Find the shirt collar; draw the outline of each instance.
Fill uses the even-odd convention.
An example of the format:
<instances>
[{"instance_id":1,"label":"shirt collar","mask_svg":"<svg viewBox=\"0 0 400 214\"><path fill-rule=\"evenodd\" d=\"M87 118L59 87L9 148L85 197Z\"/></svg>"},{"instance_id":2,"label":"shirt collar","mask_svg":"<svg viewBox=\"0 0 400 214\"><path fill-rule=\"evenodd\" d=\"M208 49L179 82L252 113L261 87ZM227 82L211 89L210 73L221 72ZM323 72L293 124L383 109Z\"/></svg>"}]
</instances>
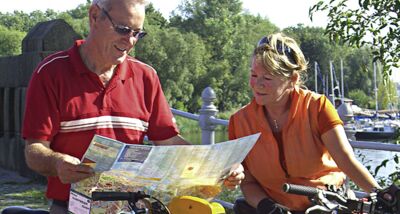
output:
<instances>
[{"instance_id":1,"label":"shirt collar","mask_svg":"<svg viewBox=\"0 0 400 214\"><path fill-rule=\"evenodd\" d=\"M89 70L84 63L82 58L79 52L79 47L86 42L83 40L76 40L74 46L68 50L68 53L72 60L71 59L74 69L74 71L78 73L79 74L84 74L91 73L93 72ZM130 63L129 63L127 58L131 56L127 56L123 62L121 64L117 65L115 74L119 79L123 81L133 76L133 72L131 72L132 70Z\"/></svg>"},{"instance_id":2,"label":"shirt collar","mask_svg":"<svg viewBox=\"0 0 400 214\"><path fill-rule=\"evenodd\" d=\"M124 80L128 79L133 76L133 69L131 67L131 63L129 63L128 56L127 56L123 62L117 66L115 75L116 74L120 80L124 81Z\"/></svg>"},{"instance_id":3,"label":"shirt collar","mask_svg":"<svg viewBox=\"0 0 400 214\"><path fill-rule=\"evenodd\" d=\"M76 72L79 74L91 73L91 72L86 66L83 61L82 56L81 58L79 51L79 47L86 41L82 40L76 40L74 46L68 50L68 53L71 59L72 64L75 72Z\"/></svg>"}]
</instances>

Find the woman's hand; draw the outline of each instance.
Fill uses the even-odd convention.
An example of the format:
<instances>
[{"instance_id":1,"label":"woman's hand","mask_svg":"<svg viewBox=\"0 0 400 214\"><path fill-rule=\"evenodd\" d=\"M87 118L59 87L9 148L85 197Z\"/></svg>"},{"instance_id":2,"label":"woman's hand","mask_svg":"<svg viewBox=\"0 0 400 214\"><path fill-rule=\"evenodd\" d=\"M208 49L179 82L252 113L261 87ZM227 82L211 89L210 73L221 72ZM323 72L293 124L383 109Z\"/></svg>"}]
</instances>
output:
<instances>
[{"instance_id":1,"label":"woman's hand","mask_svg":"<svg viewBox=\"0 0 400 214\"><path fill-rule=\"evenodd\" d=\"M238 165L234 165L227 178L223 181L224 186L231 190L237 188L238 185L240 185L245 176L244 173L244 169L242 165L240 164L236 164Z\"/></svg>"}]
</instances>

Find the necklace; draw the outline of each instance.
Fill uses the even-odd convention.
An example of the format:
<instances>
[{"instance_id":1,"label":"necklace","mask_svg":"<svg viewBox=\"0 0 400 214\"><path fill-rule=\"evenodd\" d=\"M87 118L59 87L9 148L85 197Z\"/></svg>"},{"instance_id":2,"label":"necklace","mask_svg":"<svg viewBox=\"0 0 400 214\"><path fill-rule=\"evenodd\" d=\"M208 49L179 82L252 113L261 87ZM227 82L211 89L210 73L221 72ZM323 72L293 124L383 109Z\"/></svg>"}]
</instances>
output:
<instances>
[{"instance_id":1,"label":"necklace","mask_svg":"<svg viewBox=\"0 0 400 214\"><path fill-rule=\"evenodd\" d=\"M289 110L286 110L278 115L279 116L274 116L274 117L270 114L268 112L266 108L264 108L264 112L265 114L270 127L273 132L278 132L282 131L280 129L285 125L288 115Z\"/></svg>"}]
</instances>

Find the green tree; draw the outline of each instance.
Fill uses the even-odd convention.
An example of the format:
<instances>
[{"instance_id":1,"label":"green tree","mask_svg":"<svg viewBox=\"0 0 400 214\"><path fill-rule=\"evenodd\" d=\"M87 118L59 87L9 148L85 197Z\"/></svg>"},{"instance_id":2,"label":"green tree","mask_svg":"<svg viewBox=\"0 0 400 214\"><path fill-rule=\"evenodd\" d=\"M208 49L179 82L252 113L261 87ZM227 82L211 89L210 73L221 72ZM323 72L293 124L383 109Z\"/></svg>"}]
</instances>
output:
<instances>
[{"instance_id":1,"label":"green tree","mask_svg":"<svg viewBox=\"0 0 400 214\"><path fill-rule=\"evenodd\" d=\"M359 107L366 108L370 108L372 107L368 105L374 101L375 100L371 98L371 96L366 95L365 92L359 89L356 89L354 90L349 91L348 96L349 98L353 100L354 104L358 105Z\"/></svg>"},{"instance_id":2,"label":"green tree","mask_svg":"<svg viewBox=\"0 0 400 214\"><path fill-rule=\"evenodd\" d=\"M65 20L69 25L71 25L74 30L83 37L87 36L89 32L89 26L88 11L91 4L91 0L87 0L86 4L82 4L78 5L75 9L73 9L57 14L57 18Z\"/></svg>"},{"instance_id":3,"label":"green tree","mask_svg":"<svg viewBox=\"0 0 400 214\"><path fill-rule=\"evenodd\" d=\"M25 37L26 33L15 30L10 30L5 27L1 25L0 26L0 56L6 56L17 55L21 53L21 42L24 37Z\"/></svg>"},{"instance_id":4,"label":"green tree","mask_svg":"<svg viewBox=\"0 0 400 214\"><path fill-rule=\"evenodd\" d=\"M204 42L209 57L206 64L207 74L201 81L207 86L211 86L215 91L219 102L217 103L219 110L224 111L241 105L249 101L249 96L247 82L251 52L258 39L270 31L271 23L259 17L251 18L248 14L242 15L242 3L238 0L224 0L220 1L216 0L186 0L179 8L180 13L176 14L170 18L170 26L175 27L184 32L192 32L198 35Z\"/></svg>"},{"instance_id":5,"label":"green tree","mask_svg":"<svg viewBox=\"0 0 400 214\"><path fill-rule=\"evenodd\" d=\"M378 99L379 109L390 109L397 108L398 101L397 98L397 91L395 85L391 80L387 80L387 82L381 81L378 86Z\"/></svg>"},{"instance_id":6,"label":"green tree","mask_svg":"<svg viewBox=\"0 0 400 214\"><path fill-rule=\"evenodd\" d=\"M344 95L348 97L348 91L356 89L361 89L366 94L371 94L373 89L372 84L373 73L370 71L372 67L371 58L371 51L366 48L359 48L349 47L343 44L337 44L330 41L328 37L324 33L324 29L316 27L306 27L302 25L295 26L284 29L284 32L298 41L307 61L309 62L309 70L306 85L309 89L315 90L315 67L314 63L317 62L320 70L320 77L317 78L318 84L318 92L322 93L323 92L321 79L324 77L329 79L328 84L329 86L331 84L330 77L330 63L331 61L339 82L340 80L341 61L343 62L344 84Z\"/></svg>"},{"instance_id":7,"label":"green tree","mask_svg":"<svg viewBox=\"0 0 400 214\"><path fill-rule=\"evenodd\" d=\"M142 40L140 40L135 49L135 54L137 58L153 66L157 71L166 97L172 107L182 110L188 110L193 113L200 108L200 100L201 92L204 87L201 80L205 74L205 61L207 54L201 39L196 34L190 33L180 33L177 29L173 28L160 29L156 26L149 25L147 29L150 33Z\"/></svg>"},{"instance_id":8,"label":"green tree","mask_svg":"<svg viewBox=\"0 0 400 214\"><path fill-rule=\"evenodd\" d=\"M311 89L315 90L315 74L314 63L317 62L322 76L328 77L330 73L329 72L330 67L329 66L329 61L340 61L337 52L342 52L341 56L343 56L343 51L341 51L342 48L338 47L330 42L328 38L324 34L323 28L315 27L307 27L303 25L298 25L295 27L290 27L283 30L287 35L292 37L299 43L300 47L304 54L306 59L309 63L309 70L308 77L306 82L306 86ZM319 82L320 87L323 85ZM321 89L318 90L321 92Z\"/></svg>"},{"instance_id":9,"label":"green tree","mask_svg":"<svg viewBox=\"0 0 400 214\"><path fill-rule=\"evenodd\" d=\"M400 67L400 15L400 1L396 0L359 0L358 7L353 9L348 6L348 0L332 0L328 2L320 1L310 8L309 13L311 20L314 13L321 11L327 11L329 22L326 28L326 32L332 41L342 41L358 47L365 46L371 48L373 55L373 61L380 61L383 66L383 71L384 77L388 77L388 74L391 74L393 67Z\"/></svg>"},{"instance_id":10,"label":"green tree","mask_svg":"<svg viewBox=\"0 0 400 214\"><path fill-rule=\"evenodd\" d=\"M72 9L66 12L73 18L76 19L80 19L87 18L88 16L88 12L90 5L91 7L91 2L90 0L86 0L88 1L84 4L81 4L76 7L78 8Z\"/></svg>"},{"instance_id":11,"label":"green tree","mask_svg":"<svg viewBox=\"0 0 400 214\"><path fill-rule=\"evenodd\" d=\"M168 24L168 20L166 20L160 12L155 9L152 3L150 3L146 8L146 9L145 29L148 24L158 26L161 28L166 28Z\"/></svg>"},{"instance_id":12,"label":"green tree","mask_svg":"<svg viewBox=\"0 0 400 214\"><path fill-rule=\"evenodd\" d=\"M278 31L278 28L268 20L259 16L254 16L246 13L239 16L234 23L236 29L231 36L231 43L227 45L227 50L225 54L225 59L229 62L230 72L229 82L225 83L225 90L221 91L223 97L229 98L229 102L227 99L218 99L223 102L227 111L233 108L237 108L242 106L250 101L251 94L248 82L250 71L251 58L253 50L259 39L260 39L264 36L272 33Z\"/></svg>"},{"instance_id":13,"label":"green tree","mask_svg":"<svg viewBox=\"0 0 400 214\"><path fill-rule=\"evenodd\" d=\"M57 18L57 13L52 10L49 9L44 12L40 11L34 11L28 14L21 11L15 11L12 13L0 13L0 25L2 25L8 28L8 29L15 30L23 32L27 32L34 26L39 22L52 20Z\"/></svg>"},{"instance_id":14,"label":"green tree","mask_svg":"<svg viewBox=\"0 0 400 214\"><path fill-rule=\"evenodd\" d=\"M359 48L361 49L352 48L347 56L344 57L345 71L347 78L345 78L345 83L347 86L348 90L360 89L366 94L373 97L374 93L373 68L371 61L371 51L366 48Z\"/></svg>"},{"instance_id":15,"label":"green tree","mask_svg":"<svg viewBox=\"0 0 400 214\"><path fill-rule=\"evenodd\" d=\"M59 14L57 16L58 19L62 19L66 21L74 30L76 32L83 37L85 37L88 35L89 31L89 21L87 15L86 17L78 18L74 18L68 11L66 12L62 12Z\"/></svg>"},{"instance_id":16,"label":"green tree","mask_svg":"<svg viewBox=\"0 0 400 214\"><path fill-rule=\"evenodd\" d=\"M228 52L230 52L229 48L232 43L232 36L237 28L235 27L235 23L238 18L241 11L241 2L237 0L185 0L180 7L180 14L170 18L171 25L180 29L184 32L192 32L198 35L203 40L209 55L209 59L206 65L207 67L207 78L202 80L207 80L209 86L213 87L218 97L225 97L228 99L218 103L219 109L223 111L227 109L231 106L231 97L226 97L229 87L230 80L232 79L231 67L229 62L226 57Z\"/></svg>"}]
</instances>

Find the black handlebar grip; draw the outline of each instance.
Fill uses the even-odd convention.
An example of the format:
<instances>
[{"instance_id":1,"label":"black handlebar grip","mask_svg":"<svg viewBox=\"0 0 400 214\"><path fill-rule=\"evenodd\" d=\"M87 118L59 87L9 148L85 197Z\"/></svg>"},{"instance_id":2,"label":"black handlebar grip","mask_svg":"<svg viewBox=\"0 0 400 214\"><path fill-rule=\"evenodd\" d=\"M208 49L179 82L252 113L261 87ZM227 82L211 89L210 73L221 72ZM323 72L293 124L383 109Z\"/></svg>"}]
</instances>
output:
<instances>
[{"instance_id":1,"label":"black handlebar grip","mask_svg":"<svg viewBox=\"0 0 400 214\"><path fill-rule=\"evenodd\" d=\"M95 201L121 201L128 200L132 199L133 196L132 193L128 192L99 192L95 191L93 192L92 193L92 200Z\"/></svg>"},{"instance_id":2,"label":"black handlebar grip","mask_svg":"<svg viewBox=\"0 0 400 214\"><path fill-rule=\"evenodd\" d=\"M298 195L311 196L311 197L317 195L320 190L318 188L306 186L301 185L291 184L285 183L283 186L283 191L287 193L298 194Z\"/></svg>"}]
</instances>

